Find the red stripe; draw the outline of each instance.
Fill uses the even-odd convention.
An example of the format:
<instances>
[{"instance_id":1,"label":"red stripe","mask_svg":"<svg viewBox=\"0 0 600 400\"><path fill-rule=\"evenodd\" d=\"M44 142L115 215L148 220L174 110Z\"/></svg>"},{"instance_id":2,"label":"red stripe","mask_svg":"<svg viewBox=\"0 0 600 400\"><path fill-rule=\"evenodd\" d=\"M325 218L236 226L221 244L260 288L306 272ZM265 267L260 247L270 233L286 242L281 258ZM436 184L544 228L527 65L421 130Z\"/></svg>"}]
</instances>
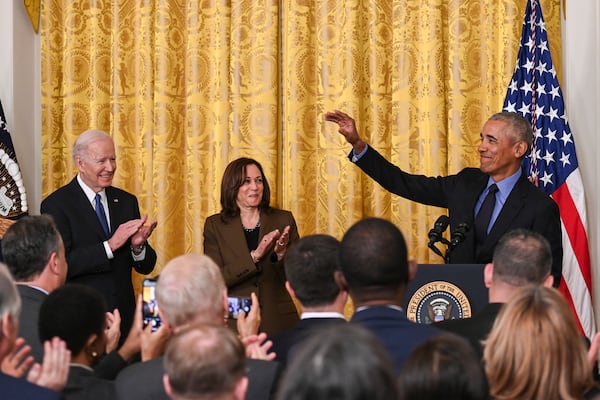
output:
<instances>
[{"instance_id":1,"label":"red stripe","mask_svg":"<svg viewBox=\"0 0 600 400\"><path fill-rule=\"evenodd\" d=\"M577 259L581 273L588 290L591 296L591 267L586 230L581 220L580 215L571 195L567 184L563 183L552 195L559 207L562 221L569 239L570 245L572 246L574 254Z\"/></svg>"}]
</instances>

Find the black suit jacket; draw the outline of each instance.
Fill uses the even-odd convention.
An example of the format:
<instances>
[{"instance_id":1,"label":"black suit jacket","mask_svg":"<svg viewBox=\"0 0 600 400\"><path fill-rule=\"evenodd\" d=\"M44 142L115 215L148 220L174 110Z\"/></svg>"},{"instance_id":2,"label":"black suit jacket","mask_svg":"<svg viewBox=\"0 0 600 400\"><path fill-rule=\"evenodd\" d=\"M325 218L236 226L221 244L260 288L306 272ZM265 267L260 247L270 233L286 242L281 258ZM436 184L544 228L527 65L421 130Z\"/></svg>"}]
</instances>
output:
<instances>
[{"instance_id":1,"label":"black suit jacket","mask_svg":"<svg viewBox=\"0 0 600 400\"><path fill-rule=\"evenodd\" d=\"M483 347L481 342L486 339L504 303L488 303L482 310L470 318L447 320L436 323L435 326L443 330L451 332L468 339L471 344L481 359L483 356Z\"/></svg>"},{"instance_id":2,"label":"black suit jacket","mask_svg":"<svg viewBox=\"0 0 600 400\"><path fill-rule=\"evenodd\" d=\"M150 245L146 246L145 258L141 261L133 261L129 242L113 252L114 258L108 259L103 244L106 238L99 220L93 207L75 178L71 182L52 193L41 204L41 212L52 215L64 241L68 264L67 281L88 285L100 291L105 297L109 310L119 308L122 320L121 328L122 338L126 337L131 325L135 308L135 301L131 278L132 268L142 275L152 272L156 262L156 254ZM107 187L105 190L108 202L111 231L115 231L119 225L132 219L140 218L139 206L135 196L115 187Z\"/></svg>"},{"instance_id":3,"label":"black suit jacket","mask_svg":"<svg viewBox=\"0 0 600 400\"><path fill-rule=\"evenodd\" d=\"M273 344L270 351L277 353L276 360L281 363L283 369L291 361L294 352L297 346L313 334L318 334L319 329L320 330L336 324L344 324L347 322L342 318L306 318L301 320L290 330L282 332L269 338Z\"/></svg>"},{"instance_id":4,"label":"black suit jacket","mask_svg":"<svg viewBox=\"0 0 600 400\"><path fill-rule=\"evenodd\" d=\"M65 400L113 400L115 397L115 389L113 381L101 379L95 376L93 371L88 370L82 367L70 365L68 380L63 392Z\"/></svg>"},{"instance_id":5,"label":"black suit jacket","mask_svg":"<svg viewBox=\"0 0 600 400\"><path fill-rule=\"evenodd\" d=\"M136 363L124 369L117 377L115 382L118 400L170 400L164 391L163 380L164 371L163 360L163 356L146 362ZM248 387L246 400L267 400L274 397L276 385L280 370L279 363L272 361L267 361L247 359L246 364L248 372Z\"/></svg>"},{"instance_id":6,"label":"black suit jacket","mask_svg":"<svg viewBox=\"0 0 600 400\"><path fill-rule=\"evenodd\" d=\"M0 391L2 399L21 400L56 400L63 399L60 393L52 391L28 382L24 379L17 379L0 372Z\"/></svg>"},{"instance_id":7,"label":"black suit jacket","mask_svg":"<svg viewBox=\"0 0 600 400\"><path fill-rule=\"evenodd\" d=\"M34 358L36 362L41 363L43 360L44 351L39 336L38 322L39 318L39 310L44 300L47 296L44 292L24 284L18 284L17 287L22 303L21 312L19 318L19 336L23 337L31 348L31 354Z\"/></svg>"},{"instance_id":8,"label":"black suit jacket","mask_svg":"<svg viewBox=\"0 0 600 400\"><path fill-rule=\"evenodd\" d=\"M553 254L552 272L555 288L560 283L562 268L562 241L560 215L558 207L554 200L528 181L524 172L514 187L484 242L481 246L476 243L474 225L474 211L477 200L487 185L489 176L475 168L465 168L457 174L444 177L430 177L408 174L386 160L375 150L369 146L368 150L356 163L361 169L388 191L410 200L424 204L448 209L451 233L461 223L465 223L471 228L466 234L465 240L452 251L450 263L470 263L483 264L491 262L494 248L503 234L515 228L524 228L540 233L549 241ZM354 155L351 151L350 158Z\"/></svg>"}]
</instances>

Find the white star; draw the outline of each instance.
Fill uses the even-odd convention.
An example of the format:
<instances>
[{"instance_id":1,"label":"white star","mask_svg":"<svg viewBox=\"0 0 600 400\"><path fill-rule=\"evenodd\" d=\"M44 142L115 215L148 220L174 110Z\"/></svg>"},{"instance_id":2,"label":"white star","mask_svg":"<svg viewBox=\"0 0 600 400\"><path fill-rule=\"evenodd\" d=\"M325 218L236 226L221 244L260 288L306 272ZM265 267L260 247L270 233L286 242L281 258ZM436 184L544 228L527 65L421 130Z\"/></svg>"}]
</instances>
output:
<instances>
[{"instance_id":1,"label":"white star","mask_svg":"<svg viewBox=\"0 0 600 400\"><path fill-rule=\"evenodd\" d=\"M540 23L539 21L538 25L543 33L544 30L545 32L546 30L545 24L544 20L540 20Z\"/></svg>"},{"instance_id":2,"label":"white star","mask_svg":"<svg viewBox=\"0 0 600 400\"><path fill-rule=\"evenodd\" d=\"M564 132L562 137L561 138L562 142L563 140L563 147L567 147L565 146L569 143L572 143L571 134L566 132Z\"/></svg>"},{"instance_id":3,"label":"white star","mask_svg":"<svg viewBox=\"0 0 600 400\"><path fill-rule=\"evenodd\" d=\"M537 142L537 139L541 137L541 129L534 127L533 130L534 138L534 142Z\"/></svg>"},{"instance_id":4,"label":"white star","mask_svg":"<svg viewBox=\"0 0 600 400\"><path fill-rule=\"evenodd\" d=\"M522 66L527 70L527 74L528 72L529 74L534 67L534 65L532 61L528 59L526 63Z\"/></svg>"},{"instance_id":5,"label":"white star","mask_svg":"<svg viewBox=\"0 0 600 400\"><path fill-rule=\"evenodd\" d=\"M549 144L551 144L553 140L556 140L556 130L553 130L549 129L548 132L547 136L546 134L546 139L547 139Z\"/></svg>"},{"instance_id":6,"label":"white star","mask_svg":"<svg viewBox=\"0 0 600 400\"><path fill-rule=\"evenodd\" d=\"M539 116L544 114L544 106L539 104L536 104L536 108L535 112L536 116Z\"/></svg>"},{"instance_id":7,"label":"white star","mask_svg":"<svg viewBox=\"0 0 600 400\"><path fill-rule=\"evenodd\" d=\"M533 93L532 89L532 85L531 82L527 81L525 81L523 85L520 89L524 91L525 92L524 95L526 95L530 92Z\"/></svg>"},{"instance_id":8,"label":"white star","mask_svg":"<svg viewBox=\"0 0 600 400\"><path fill-rule=\"evenodd\" d=\"M554 152L551 153L547 150L546 149L546 153L543 158L547 165L548 165L552 162L554 162L553 156L554 158Z\"/></svg>"},{"instance_id":9,"label":"white star","mask_svg":"<svg viewBox=\"0 0 600 400\"><path fill-rule=\"evenodd\" d=\"M524 116L525 116L528 114L530 114L529 108L530 106L531 105L524 102L523 102L522 106L517 110Z\"/></svg>"},{"instance_id":10,"label":"white star","mask_svg":"<svg viewBox=\"0 0 600 400\"><path fill-rule=\"evenodd\" d=\"M512 79L510 84L509 87L511 94L511 96L514 92L514 91L518 90L517 84L516 80Z\"/></svg>"},{"instance_id":11,"label":"white star","mask_svg":"<svg viewBox=\"0 0 600 400\"><path fill-rule=\"evenodd\" d=\"M540 63L534 68L541 74L539 75L549 71L546 68L547 63Z\"/></svg>"},{"instance_id":12,"label":"white star","mask_svg":"<svg viewBox=\"0 0 600 400\"><path fill-rule=\"evenodd\" d=\"M552 100L554 101L557 96L559 97L560 96L559 91L559 86L556 86L556 87L552 85L552 88L550 92L548 93L552 95Z\"/></svg>"},{"instance_id":13,"label":"white star","mask_svg":"<svg viewBox=\"0 0 600 400\"><path fill-rule=\"evenodd\" d=\"M562 166L565 167L565 165L569 164L570 166L570 159L569 161L570 154L566 154L563 152L561 152L562 156L561 155L560 161L562 162Z\"/></svg>"},{"instance_id":14,"label":"white star","mask_svg":"<svg viewBox=\"0 0 600 400\"><path fill-rule=\"evenodd\" d=\"M552 184L552 179L551 179L553 174L548 174L547 171L544 171L543 177L540 178L541 181L544 182L544 187L548 185L548 184Z\"/></svg>"},{"instance_id":15,"label":"white star","mask_svg":"<svg viewBox=\"0 0 600 400\"><path fill-rule=\"evenodd\" d=\"M532 163L536 164L538 160L542 159L541 158L540 149L535 149L535 151L532 151L531 156Z\"/></svg>"},{"instance_id":16,"label":"white star","mask_svg":"<svg viewBox=\"0 0 600 400\"><path fill-rule=\"evenodd\" d=\"M516 103L511 103L509 100L508 103L504 109L504 111L509 112L516 112L516 107L515 109Z\"/></svg>"},{"instance_id":17,"label":"white star","mask_svg":"<svg viewBox=\"0 0 600 400\"><path fill-rule=\"evenodd\" d=\"M558 118L558 109L554 109L551 105L550 108L550 109L547 115L550 119L550 123L551 121L552 123L554 118Z\"/></svg>"},{"instance_id":18,"label":"white star","mask_svg":"<svg viewBox=\"0 0 600 400\"><path fill-rule=\"evenodd\" d=\"M565 125L568 124L568 120L566 114L567 113L562 113L564 114L559 117L562 119L563 119Z\"/></svg>"},{"instance_id":19,"label":"white star","mask_svg":"<svg viewBox=\"0 0 600 400\"><path fill-rule=\"evenodd\" d=\"M535 41L534 43L532 36L529 36L529 40L528 41L525 45L528 47L530 52L531 52L535 45Z\"/></svg>"},{"instance_id":20,"label":"white star","mask_svg":"<svg viewBox=\"0 0 600 400\"><path fill-rule=\"evenodd\" d=\"M544 50L548 52L547 41L541 41L540 45L538 45L538 47L541 51L540 54L543 55Z\"/></svg>"}]
</instances>

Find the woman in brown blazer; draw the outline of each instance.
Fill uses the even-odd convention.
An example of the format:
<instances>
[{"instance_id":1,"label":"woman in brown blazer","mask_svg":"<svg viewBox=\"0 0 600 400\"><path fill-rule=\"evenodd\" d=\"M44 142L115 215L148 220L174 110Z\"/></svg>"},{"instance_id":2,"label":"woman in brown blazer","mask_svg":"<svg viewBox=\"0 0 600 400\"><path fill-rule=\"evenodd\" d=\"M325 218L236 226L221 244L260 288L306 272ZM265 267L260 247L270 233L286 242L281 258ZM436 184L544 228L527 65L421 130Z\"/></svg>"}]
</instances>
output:
<instances>
[{"instance_id":1,"label":"woman in brown blazer","mask_svg":"<svg viewBox=\"0 0 600 400\"><path fill-rule=\"evenodd\" d=\"M222 211L207 218L204 229L204 252L220 266L226 282L230 296L250 297L251 293L255 291L261 306L261 330L269 335L289 329L297 322L298 316L295 306L285 288L285 277L282 260L289 245L300 238L292 212L270 207L270 189L261 165L255 160L248 158L240 158L231 162L224 172L221 188L221 200Z\"/></svg>"}]
</instances>

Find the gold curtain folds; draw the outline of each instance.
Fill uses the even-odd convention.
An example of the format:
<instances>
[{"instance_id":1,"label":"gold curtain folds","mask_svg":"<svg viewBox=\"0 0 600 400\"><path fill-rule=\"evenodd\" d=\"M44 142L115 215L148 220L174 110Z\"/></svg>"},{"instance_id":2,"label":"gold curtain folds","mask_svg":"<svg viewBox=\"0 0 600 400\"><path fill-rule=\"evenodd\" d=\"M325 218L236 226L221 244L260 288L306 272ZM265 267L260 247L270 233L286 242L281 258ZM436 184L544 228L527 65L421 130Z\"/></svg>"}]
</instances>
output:
<instances>
[{"instance_id":1,"label":"gold curtain folds","mask_svg":"<svg viewBox=\"0 0 600 400\"><path fill-rule=\"evenodd\" d=\"M203 219L219 210L220 182L226 163L240 156L254 157L262 163L272 187L272 204L293 211L302 235L327 232L339 238L350 225L365 216L380 216L391 220L404 230L412 257L423 263L442 261L426 248L427 231L443 210L418 205L383 191L346 159L349 148L334 125L322 122L325 110L344 109L357 119L359 130L368 142L403 169L429 175L454 173L466 166L478 166L477 146L481 126L490 114L499 111L515 64L526 0L365 0L359 1L273 0L211 1L189 0L91 0L87 1L51 0L42 2L42 14L43 196L69 181L76 172L69 153L79 132L92 127L106 130L115 138L118 163L115 184L138 195L142 211L160 222L151 240L159 255L159 269L172 257L185 252L202 252ZM560 67L560 0L541 0L556 67Z\"/></svg>"}]
</instances>

